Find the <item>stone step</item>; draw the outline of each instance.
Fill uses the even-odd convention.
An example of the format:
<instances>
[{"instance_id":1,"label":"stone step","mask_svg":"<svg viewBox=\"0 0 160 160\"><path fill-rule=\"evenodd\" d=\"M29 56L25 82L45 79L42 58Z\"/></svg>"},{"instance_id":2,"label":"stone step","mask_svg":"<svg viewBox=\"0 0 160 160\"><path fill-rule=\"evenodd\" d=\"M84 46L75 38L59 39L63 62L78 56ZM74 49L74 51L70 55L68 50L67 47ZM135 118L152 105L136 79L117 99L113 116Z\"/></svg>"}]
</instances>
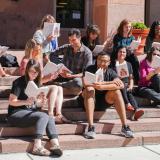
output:
<instances>
[{"instance_id":1,"label":"stone step","mask_svg":"<svg viewBox=\"0 0 160 160\"><path fill-rule=\"evenodd\" d=\"M0 98L8 98L11 90L11 86L0 86Z\"/></svg>"},{"instance_id":2,"label":"stone step","mask_svg":"<svg viewBox=\"0 0 160 160\"><path fill-rule=\"evenodd\" d=\"M67 150L81 149L100 148L106 148L119 147L134 146L138 146L152 144L159 144L160 142L160 132L139 132L141 133L136 133L134 138L125 138L117 134L112 135L108 134L98 134L95 139L90 140L83 137L79 135L60 135L59 138L62 149ZM15 138L9 137L11 138L2 139L1 137L0 144L0 153L12 153L29 152L32 150L33 146L33 138L31 137L21 137ZM47 138L45 138L43 142L44 146L49 149L49 143Z\"/></svg>"},{"instance_id":3,"label":"stone step","mask_svg":"<svg viewBox=\"0 0 160 160\"><path fill-rule=\"evenodd\" d=\"M72 106L71 108L64 106L62 111L64 116L68 119L72 120L73 121L85 121L87 120L86 116L86 112L81 108L79 106L79 108ZM94 119L97 120L110 120L119 119L119 117L115 109L113 108L109 108L103 111L95 111L94 115ZM160 118L160 109L154 108L140 108L144 110L144 116L143 114L142 119L145 118ZM3 108L0 102L0 122L4 121L3 120L7 115L7 111L6 107L4 110ZM127 117L129 118L131 117L133 113L129 112L127 112ZM43 110L46 112L47 112L47 110Z\"/></svg>"},{"instance_id":4,"label":"stone step","mask_svg":"<svg viewBox=\"0 0 160 160\"><path fill-rule=\"evenodd\" d=\"M0 77L0 87L3 86L11 86L13 81L19 77L20 76L10 76L6 77Z\"/></svg>"},{"instance_id":5,"label":"stone step","mask_svg":"<svg viewBox=\"0 0 160 160\"><path fill-rule=\"evenodd\" d=\"M4 97L8 94L9 97L9 91L10 93L9 89L10 91L11 86L5 86L6 90L5 93L2 88L2 91L0 86L0 96L1 94L0 101L0 108L3 109L7 109L9 104L8 99L9 98ZM74 97L72 96L67 97L69 96L65 97L64 96L63 105L66 109L67 107L69 108L73 107L72 108L74 107L75 108L79 107L79 104L77 98L79 97L75 96Z\"/></svg>"},{"instance_id":6,"label":"stone step","mask_svg":"<svg viewBox=\"0 0 160 160\"><path fill-rule=\"evenodd\" d=\"M3 71L4 70L6 74L17 76L20 75L19 72L19 67L3 67Z\"/></svg>"},{"instance_id":7,"label":"stone step","mask_svg":"<svg viewBox=\"0 0 160 160\"><path fill-rule=\"evenodd\" d=\"M143 132L160 131L160 118L148 118L146 119L142 119L138 121L129 121L128 119L128 123L131 129L135 132ZM34 135L34 128L32 127L24 128L12 127L5 123L6 124L1 123L0 126L0 137L6 137L25 136L29 136ZM112 133L112 134L119 133L121 130L121 124L119 119L115 120L105 120L97 121L95 124L96 132L97 134ZM81 135L83 134L85 129L87 125L87 123L83 122L79 122L75 123L75 122L72 124L66 124L56 125L57 127L58 133L61 135L72 135L76 134Z\"/></svg>"}]
</instances>

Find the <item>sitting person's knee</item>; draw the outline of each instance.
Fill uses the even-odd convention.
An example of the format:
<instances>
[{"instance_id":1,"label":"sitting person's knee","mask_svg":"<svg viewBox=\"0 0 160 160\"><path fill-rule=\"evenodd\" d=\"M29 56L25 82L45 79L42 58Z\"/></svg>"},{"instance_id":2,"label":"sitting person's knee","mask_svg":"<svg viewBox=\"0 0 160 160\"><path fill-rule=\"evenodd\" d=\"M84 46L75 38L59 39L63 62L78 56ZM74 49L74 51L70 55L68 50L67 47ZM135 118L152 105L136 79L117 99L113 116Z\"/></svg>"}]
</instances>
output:
<instances>
[{"instance_id":1,"label":"sitting person's knee","mask_svg":"<svg viewBox=\"0 0 160 160\"><path fill-rule=\"evenodd\" d=\"M54 85L50 85L52 86L49 86L49 92L58 91L58 86Z\"/></svg>"},{"instance_id":2,"label":"sitting person's knee","mask_svg":"<svg viewBox=\"0 0 160 160\"><path fill-rule=\"evenodd\" d=\"M85 89L85 96L90 97L94 97L95 95L95 90L91 87L89 87Z\"/></svg>"}]
</instances>

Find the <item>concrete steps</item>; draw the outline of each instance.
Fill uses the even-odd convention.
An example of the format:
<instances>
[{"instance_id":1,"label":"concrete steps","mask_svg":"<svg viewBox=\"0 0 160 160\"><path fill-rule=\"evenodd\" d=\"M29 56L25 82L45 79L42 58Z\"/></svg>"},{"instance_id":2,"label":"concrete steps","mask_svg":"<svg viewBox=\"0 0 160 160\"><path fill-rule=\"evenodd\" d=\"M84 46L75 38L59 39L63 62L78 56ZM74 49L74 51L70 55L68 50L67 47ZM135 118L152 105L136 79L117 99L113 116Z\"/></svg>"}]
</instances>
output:
<instances>
[{"instance_id":1,"label":"concrete steps","mask_svg":"<svg viewBox=\"0 0 160 160\"><path fill-rule=\"evenodd\" d=\"M148 118L146 119L141 119L138 121L129 121L128 119L128 123L131 129L135 132L143 132L160 131L160 118ZM5 124L1 123L0 126L0 136L3 137L8 137L23 136L27 136L34 135L34 128L31 127L27 128L10 127L8 124ZM98 121L95 123L96 133L98 134L113 133L111 134L119 133L121 130L121 124L119 119L115 120L104 120ZM77 134L81 135L83 134L87 124L84 122L79 123L81 122L75 123L75 122L72 124L65 124L57 125L57 129L59 134L62 135L73 135Z\"/></svg>"},{"instance_id":2,"label":"concrete steps","mask_svg":"<svg viewBox=\"0 0 160 160\"><path fill-rule=\"evenodd\" d=\"M139 106L143 108L145 112L144 116L138 121L133 121L127 120L130 127L135 133L135 138L129 139L125 138L120 135L121 128L121 124L118 116L114 108L110 108L105 111L96 111L94 115L95 121L96 132L97 134L96 139L90 140L84 138L83 136L86 126L86 115L82 107L78 107L77 97L65 97L63 107L63 113L65 117L71 120L76 121L72 124L67 124L57 125L57 129L59 133L59 137L61 145L63 149L81 149L92 148L115 147L134 146L150 144L160 144L160 109L153 108L149 100L136 97L139 104ZM8 98L6 99L3 97L8 97L12 83L17 77L13 76L9 77L0 78L0 132L0 153L22 152L31 151L33 143L34 127L24 128L12 127L7 124L5 119L7 114L8 102ZM8 51L12 54L17 56L19 64L24 54L24 51ZM18 68L5 68L5 71L9 74L14 75L18 73ZM48 140L45 136L43 143L47 147L49 147ZM131 115L127 112L128 117Z\"/></svg>"},{"instance_id":3,"label":"concrete steps","mask_svg":"<svg viewBox=\"0 0 160 160\"><path fill-rule=\"evenodd\" d=\"M134 138L125 138L121 136L118 134L111 135L109 134L97 134L96 139L89 140L84 138L83 136L77 135L60 135L59 138L62 149L81 149L100 148L107 148L116 147L135 146L151 144L159 144L160 142L160 132L142 132L140 133L136 133ZM5 138L0 140L0 152L3 153L25 152L29 152L31 151L33 146L33 142L32 137L21 137L15 138L9 137L11 138ZM49 144L47 139L44 139L43 144L46 148L49 148Z\"/></svg>"},{"instance_id":4,"label":"concrete steps","mask_svg":"<svg viewBox=\"0 0 160 160\"><path fill-rule=\"evenodd\" d=\"M13 81L19 77L20 76L9 76L7 77L0 77L0 89L1 87L2 86L11 86Z\"/></svg>"}]
</instances>

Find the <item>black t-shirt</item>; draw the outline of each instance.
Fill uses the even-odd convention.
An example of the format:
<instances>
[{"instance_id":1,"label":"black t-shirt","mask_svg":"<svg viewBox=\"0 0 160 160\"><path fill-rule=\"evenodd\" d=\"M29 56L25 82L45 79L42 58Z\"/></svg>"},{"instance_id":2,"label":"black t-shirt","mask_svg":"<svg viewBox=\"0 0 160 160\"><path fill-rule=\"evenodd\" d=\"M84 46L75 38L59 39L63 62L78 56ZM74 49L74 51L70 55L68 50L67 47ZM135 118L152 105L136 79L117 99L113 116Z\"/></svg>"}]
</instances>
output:
<instances>
[{"instance_id":1,"label":"black t-shirt","mask_svg":"<svg viewBox=\"0 0 160 160\"><path fill-rule=\"evenodd\" d=\"M110 107L110 104L107 103L105 99L105 97L107 90L94 90L96 91L95 94L96 102L95 107L96 105L96 110L104 110L104 108L109 107ZM104 72L104 81L112 81L116 78L118 78L118 76L116 72L112 69L110 68L109 68ZM86 71L93 73L95 73L97 70L98 69L96 65L92 65L88 67L87 67Z\"/></svg>"},{"instance_id":2,"label":"black t-shirt","mask_svg":"<svg viewBox=\"0 0 160 160\"><path fill-rule=\"evenodd\" d=\"M112 81L116 78L118 78L118 75L117 74L113 69L109 68L104 72L104 81ZM93 73L96 73L97 69L97 66L96 65L92 65L88 67L87 67L86 71Z\"/></svg>"},{"instance_id":3,"label":"black t-shirt","mask_svg":"<svg viewBox=\"0 0 160 160\"><path fill-rule=\"evenodd\" d=\"M19 100L25 100L29 97L25 94L25 90L27 86L27 82L26 81L25 76L21 76L23 77L20 77L14 81L12 86L11 93L12 94L13 94L18 97L16 98ZM16 111L16 110L23 109L27 109L27 107L25 106L20 106L16 107L9 105L8 112L9 115Z\"/></svg>"}]
</instances>

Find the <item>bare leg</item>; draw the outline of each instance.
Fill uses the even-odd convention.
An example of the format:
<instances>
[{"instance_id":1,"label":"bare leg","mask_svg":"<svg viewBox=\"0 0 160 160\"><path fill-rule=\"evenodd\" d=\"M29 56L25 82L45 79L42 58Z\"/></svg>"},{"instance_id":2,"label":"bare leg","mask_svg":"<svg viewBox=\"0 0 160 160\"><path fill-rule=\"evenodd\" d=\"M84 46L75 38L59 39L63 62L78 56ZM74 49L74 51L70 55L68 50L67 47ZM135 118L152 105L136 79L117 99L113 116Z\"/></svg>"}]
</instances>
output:
<instances>
[{"instance_id":1,"label":"bare leg","mask_svg":"<svg viewBox=\"0 0 160 160\"><path fill-rule=\"evenodd\" d=\"M6 74L1 66L0 67L0 76L5 76Z\"/></svg>"},{"instance_id":2,"label":"bare leg","mask_svg":"<svg viewBox=\"0 0 160 160\"><path fill-rule=\"evenodd\" d=\"M120 90L115 90L111 91L108 91L106 94L105 98L106 102L110 104L114 104L116 110L120 118L122 125L126 125L126 113L125 106Z\"/></svg>"},{"instance_id":3,"label":"bare leg","mask_svg":"<svg viewBox=\"0 0 160 160\"><path fill-rule=\"evenodd\" d=\"M94 122L93 123L94 117L95 102L95 89L92 87L87 87L83 92L84 99L84 103L86 111L86 115L88 120L89 126L92 126Z\"/></svg>"},{"instance_id":4,"label":"bare leg","mask_svg":"<svg viewBox=\"0 0 160 160\"><path fill-rule=\"evenodd\" d=\"M59 86L56 87L58 87L58 91L56 101L55 105L56 104L55 108L56 106L56 115L61 114L63 113L61 113L62 111L63 96L63 88Z\"/></svg>"},{"instance_id":5,"label":"bare leg","mask_svg":"<svg viewBox=\"0 0 160 160\"><path fill-rule=\"evenodd\" d=\"M58 86L52 85L47 87L49 87L49 92L47 96L48 98L48 114L53 116L54 115L53 111L54 112L55 105L57 97L58 90Z\"/></svg>"}]
</instances>

